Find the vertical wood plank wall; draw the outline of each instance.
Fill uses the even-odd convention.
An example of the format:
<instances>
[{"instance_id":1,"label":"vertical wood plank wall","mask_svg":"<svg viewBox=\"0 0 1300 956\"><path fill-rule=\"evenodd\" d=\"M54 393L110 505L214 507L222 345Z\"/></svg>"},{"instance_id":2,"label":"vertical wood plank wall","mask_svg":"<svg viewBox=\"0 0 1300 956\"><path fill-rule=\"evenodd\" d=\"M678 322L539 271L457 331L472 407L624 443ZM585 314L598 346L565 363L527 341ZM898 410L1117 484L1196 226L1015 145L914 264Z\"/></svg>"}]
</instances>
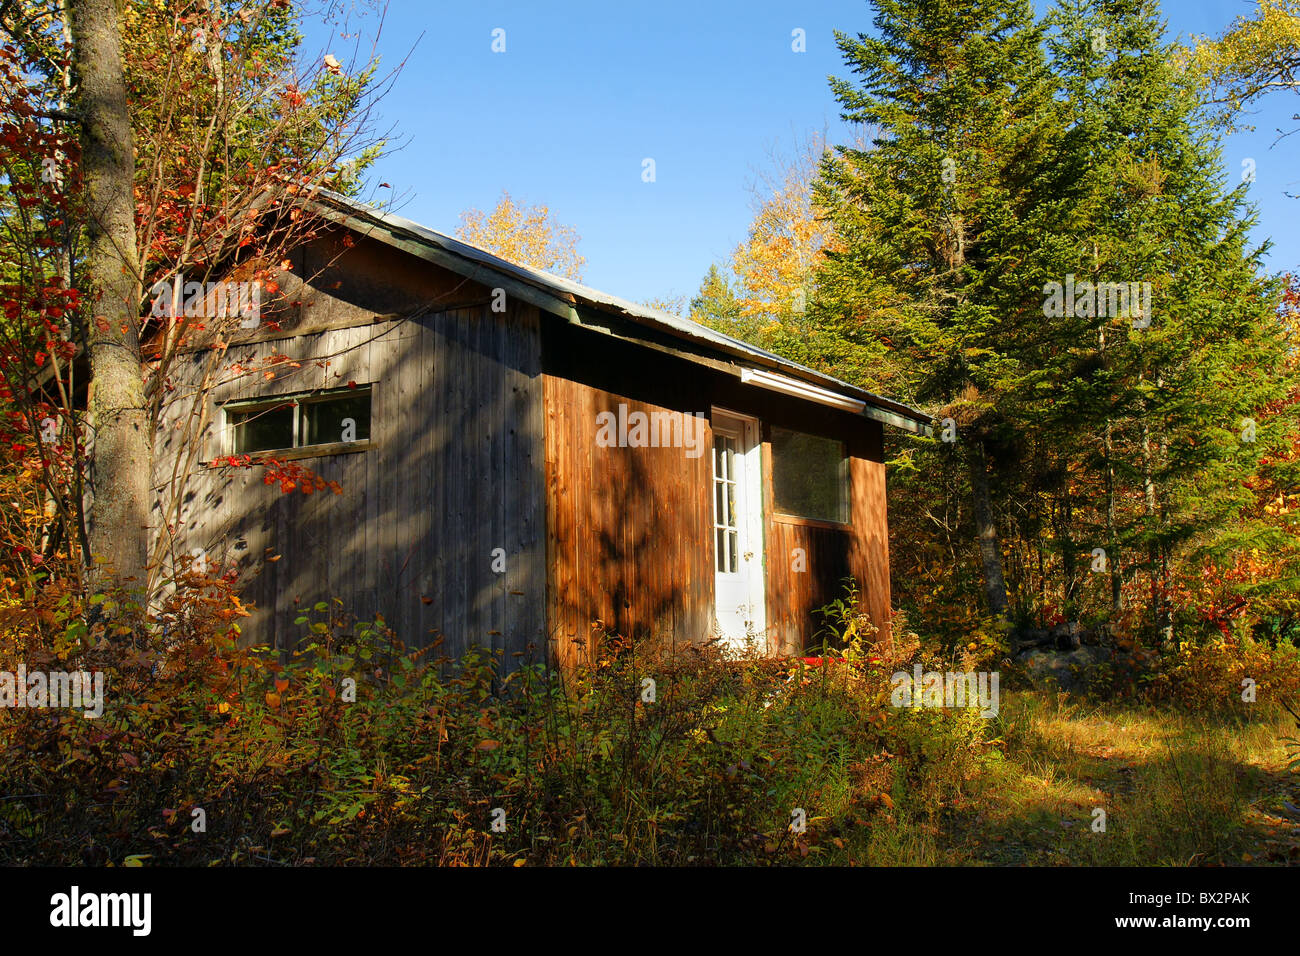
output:
<instances>
[{"instance_id":1,"label":"vertical wood plank wall","mask_svg":"<svg viewBox=\"0 0 1300 956\"><path fill-rule=\"evenodd\" d=\"M248 639L289 647L304 635L293 619L317 602L341 598L346 609L364 620L381 613L408 646L424 646L442 636L442 652L455 656L472 644L504 650L509 665L544 653L545 569L542 390L538 311L518 302L501 315L482 305L232 347L223 361L260 369L214 390L205 459L222 453L219 402L373 382L371 447L365 451L295 461L342 486L342 494L288 492L263 484L261 468L199 467L184 490L185 505L172 550L178 557L202 547L211 563L238 567L247 585L243 598L256 605L251 618L240 621ZM165 486L178 445L171 427L162 427L156 440L157 481ZM264 378L260 363L273 354L286 356L299 366L275 365L275 378ZM491 569L495 548L505 551L505 574ZM205 352L183 357L194 379Z\"/></svg>"},{"instance_id":2,"label":"vertical wood plank wall","mask_svg":"<svg viewBox=\"0 0 1300 956\"><path fill-rule=\"evenodd\" d=\"M597 414L627 404L629 412L678 411L549 374L544 376L548 560L548 625L554 662L567 667L588 659L595 650L592 623L598 620L613 634L698 642L709 638L713 597L713 556L710 546L710 435L705 424L700 456L689 458L683 448L608 448L596 446Z\"/></svg>"},{"instance_id":3,"label":"vertical wood plank wall","mask_svg":"<svg viewBox=\"0 0 1300 956\"><path fill-rule=\"evenodd\" d=\"M850 478L853 490L851 501L853 530L849 564L861 590L864 606L878 630L877 639L887 641L892 640L891 619L891 591L887 519L885 466L881 460L881 425L873 422L874 446L867 452L853 455L850 459Z\"/></svg>"},{"instance_id":4,"label":"vertical wood plank wall","mask_svg":"<svg viewBox=\"0 0 1300 956\"><path fill-rule=\"evenodd\" d=\"M864 608L884 636L889 632L890 601L881 424L743 384L734 376L543 318L548 544L548 630L560 659L573 661L590 652L591 623L598 618L614 633L659 634L680 641L705 641L713 632L714 546L711 531L711 460L708 451L692 464L664 449L602 449L595 447L596 414L626 402L630 411L708 411L714 405L758 418L763 424L764 561L769 653L796 654L812 642L822 622L813 612L843 594L843 578L854 575ZM833 529L776 520L771 499L771 451L767 436L770 425L841 439L849 456L850 522ZM793 572L790 555L795 547L806 550L807 572Z\"/></svg>"},{"instance_id":5,"label":"vertical wood plank wall","mask_svg":"<svg viewBox=\"0 0 1300 956\"><path fill-rule=\"evenodd\" d=\"M891 613L884 465L880 460L881 425L872 421L860 424L860 433L848 436L850 513L848 525L836 527L784 517L774 513L770 480L772 461L770 442L765 441L762 458L765 472L765 506L768 637L769 652L781 655L797 654L814 644L827 621L816 611L845 594L844 579L851 575L858 585L861 604L878 630L877 639L888 639Z\"/></svg>"}]
</instances>

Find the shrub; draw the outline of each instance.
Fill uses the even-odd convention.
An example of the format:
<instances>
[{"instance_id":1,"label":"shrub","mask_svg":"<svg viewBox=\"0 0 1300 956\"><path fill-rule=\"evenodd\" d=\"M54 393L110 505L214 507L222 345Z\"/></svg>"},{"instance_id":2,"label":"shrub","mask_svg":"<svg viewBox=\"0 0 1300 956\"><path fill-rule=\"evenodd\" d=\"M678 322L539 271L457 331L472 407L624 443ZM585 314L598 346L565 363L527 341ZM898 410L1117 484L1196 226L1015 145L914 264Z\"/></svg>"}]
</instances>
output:
<instances>
[{"instance_id":1,"label":"shrub","mask_svg":"<svg viewBox=\"0 0 1300 956\"><path fill-rule=\"evenodd\" d=\"M878 651L850 640L851 660L811 667L800 661L730 660L714 646L659 647L606 635L596 663L566 675L531 666L506 675L503 659L475 650L454 661L404 647L382 619L356 621L337 604L318 604L299 619L305 642L293 655L239 646L237 625L246 612L223 578L192 576L181 582L165 607L147 615L116 594L85 601L47 579L28 582L25 603L4 602L0 669L42 666L103 671L109 704L97 721L68 710L0 710L0 863L326 864L675 864L923 861L933 854L934 826L980 759L983 722L965 713L895 711L888 708L888 674L912 660L918 648L904 641Z\"/></svg>"}]
</instances>

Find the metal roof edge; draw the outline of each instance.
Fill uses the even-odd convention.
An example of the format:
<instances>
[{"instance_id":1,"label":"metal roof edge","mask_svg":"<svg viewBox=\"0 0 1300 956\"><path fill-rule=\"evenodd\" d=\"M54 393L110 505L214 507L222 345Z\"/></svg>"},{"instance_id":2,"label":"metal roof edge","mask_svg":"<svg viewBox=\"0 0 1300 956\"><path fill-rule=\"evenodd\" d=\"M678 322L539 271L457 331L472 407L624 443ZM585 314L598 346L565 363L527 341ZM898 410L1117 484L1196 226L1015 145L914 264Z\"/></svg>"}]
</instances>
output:
<instances>
[{"instance_id":1,"label":"metal roof edge","mask_svg":"<svg viewBox=\"0 0 1300 956\"><path fill-rule=\"evenodd\" d=\"M303 201L318 208L329 219L356 229L357 220L371 222L389 234L383 241L478 281L477 268L491 274L493 282L519 298L575 324L587 326L574 306L577 302L627 316L642 325L773 368L866 404L863 416L918 434L930 434L934 418L919 409L868 391L672 313L628 301L556 275L511 262L479 248L405 218L322 188L315 197ZM404 242L402 232L411 238Z\"/></svg>"}]
</instances>

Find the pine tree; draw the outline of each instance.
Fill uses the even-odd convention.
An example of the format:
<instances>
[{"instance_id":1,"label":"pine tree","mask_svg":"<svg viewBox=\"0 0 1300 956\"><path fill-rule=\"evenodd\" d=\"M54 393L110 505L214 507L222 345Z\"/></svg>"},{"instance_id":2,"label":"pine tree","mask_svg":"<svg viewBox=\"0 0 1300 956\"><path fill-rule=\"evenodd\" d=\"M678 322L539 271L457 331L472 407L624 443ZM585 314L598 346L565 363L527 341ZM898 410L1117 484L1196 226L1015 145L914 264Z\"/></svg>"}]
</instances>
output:
<instances>
[{"instance_id":1,"label":"pine tree","mask_svg":"<svg viewBox=\"0 0 1300 956\"><path fill-rule=\"evenodd\" d=\"M899 391L955 420L969 476L986 600L992 614L1005 617L1009 607L989 463L1020 438L1016 424L1001 412L1006 395L1031 386L1037 370L1020 362L1022 336L1033 333L1033 303L1017 273L1035 240L1036 200L1055 115L1038 26L1028 0L936 4L919 0L880 0L875 24L879 37L838 35L841 52L858 81L831 80L845 119L867 124L877 131L869 149L842 147L824 165L817 200L832 212L836 247L820 277L817 296L826 319L860 342L884 343L897 357Z\"/></svg>"},{"instance_id":2,"label":"pine tree","mask_svg":"<svg viewBox=\"0 0 1300 956\"><path fill-rule=\"evenodd\" d=\"M1056 270L1094 282L1150 283L1151 313L1138 318L1091 310L1088 329L1074 328L1076 348L1093 335L1097 346L1088 360L1098 374L1075 377L1053 411L1078 423L1075 448L1086 471L1101 463L1106 472L1106 532L1113 610L1119 610L1121 579L1143 570L1149 584L1149 621L1168 637L1172 623L1166 600L1174 557L1223 560L1264 532L1235 521L1250 497L1246 484L1261 456L1285 443L1287 427L1277 418L1245 426L1251 415L1289 391L1284 335L1277 316L1278 284L1265 278L1258 250L1247 247L1253 215L1245 203L1245 183L1230 189L1210 125L1176 66L1176 49L1167 42L1154 0L1100 0L1094 3L1063 2L1054 13L1053 62L1068 120L1063 184L1078 215L1062 221Z\"/></svg>"}]
</instances>

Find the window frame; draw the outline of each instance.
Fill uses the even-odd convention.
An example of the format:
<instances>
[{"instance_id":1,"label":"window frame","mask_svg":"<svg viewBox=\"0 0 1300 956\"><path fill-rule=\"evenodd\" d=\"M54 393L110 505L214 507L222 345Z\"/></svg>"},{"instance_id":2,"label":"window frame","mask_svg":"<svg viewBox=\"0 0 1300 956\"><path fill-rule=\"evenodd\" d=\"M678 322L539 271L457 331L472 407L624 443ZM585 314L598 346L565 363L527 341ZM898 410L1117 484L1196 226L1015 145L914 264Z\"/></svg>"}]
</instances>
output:
<instances>
[{"instance_id":1,"label":"window frame","mask_svg":"<svg viewBox=\"0 0 1300 956\"><path fill-rule=\"evenodd\" d=\"M768 451L768 475L771 487L772 519L775 523L797 526L832 530L849 531L853 530L853 489L852 458L848 440L810 431L769 424L765 438ZM776 497L778 460L772 434L777 430L838 443L841 450L839 486L841 498L839 503L842 520L833 520L799 515L781 510Z\"/></svg>"},{"instance_id":2,"label":"window frame","mask_svg":"<svg viewBox=\"0 0 1300 956\"><path fill-rule=\"evenodd\" d=\"M374 447L374 410L375 382L328 389L317 389L299 392L288 392L278 395L232 400L220 404L222 419L222 456L236 456L270 457L280 460L291 460L363 452ZM299 444L303 428L303 406L330 401L333 397L356 396L363 393L370 397L370 437L349 442L335 442L306 445ZM232 413L254 413L275 408L289 403L293 406L292 427L292 446L244 452L236 450L236 425L232 420Z\"/></svg>"}]
</instances>

